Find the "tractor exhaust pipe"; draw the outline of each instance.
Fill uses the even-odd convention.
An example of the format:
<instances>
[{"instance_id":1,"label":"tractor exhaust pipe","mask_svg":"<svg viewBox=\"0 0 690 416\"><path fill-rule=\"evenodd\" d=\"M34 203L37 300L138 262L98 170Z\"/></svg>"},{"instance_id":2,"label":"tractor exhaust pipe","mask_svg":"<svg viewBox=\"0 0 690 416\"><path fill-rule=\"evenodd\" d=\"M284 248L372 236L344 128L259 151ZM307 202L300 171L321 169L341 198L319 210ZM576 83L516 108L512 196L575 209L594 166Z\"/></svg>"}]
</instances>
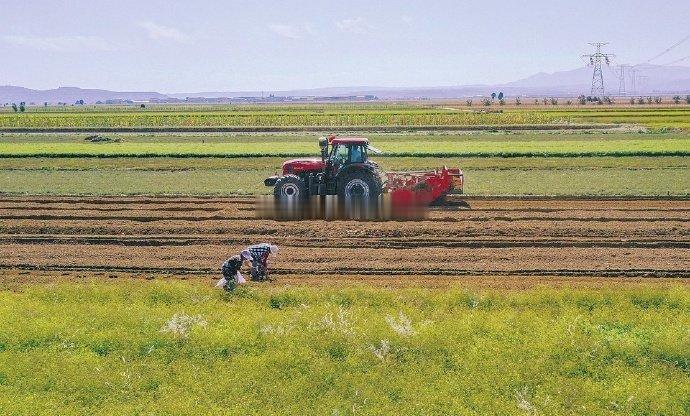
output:
<instances>
[{"instance_id":1,"label":"tractor exhaust pipe","mask_svg":"<svg viewBox=\"0 0 690 416\"><path fill-rule=\"evenodd\" d=\"M319 145L321 152L321 158L324 163L328 155L328 138L324 137L320 137L319 140Z\"/></svg>"}]
</instances>

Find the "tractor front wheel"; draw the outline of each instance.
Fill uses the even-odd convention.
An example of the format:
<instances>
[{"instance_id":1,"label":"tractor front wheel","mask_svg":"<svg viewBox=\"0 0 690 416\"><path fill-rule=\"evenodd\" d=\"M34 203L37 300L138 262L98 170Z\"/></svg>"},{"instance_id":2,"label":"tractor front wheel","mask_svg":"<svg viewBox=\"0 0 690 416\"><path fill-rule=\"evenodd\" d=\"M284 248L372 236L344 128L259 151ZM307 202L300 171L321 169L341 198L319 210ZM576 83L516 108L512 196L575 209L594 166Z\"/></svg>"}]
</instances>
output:
<instances>
[{"instance_id":1,"label":"tractor front wheel","mask_svg":"<svg viewBox=\"0 0 690 416\"><path fill-rule=\"evenodd\" d=\"M277 180L274 189L274 195L276 199L283 201L296 201L306 199L308 195L307 187L305 181L295 175L284 175Z\"/></svg>"}]
</instances>

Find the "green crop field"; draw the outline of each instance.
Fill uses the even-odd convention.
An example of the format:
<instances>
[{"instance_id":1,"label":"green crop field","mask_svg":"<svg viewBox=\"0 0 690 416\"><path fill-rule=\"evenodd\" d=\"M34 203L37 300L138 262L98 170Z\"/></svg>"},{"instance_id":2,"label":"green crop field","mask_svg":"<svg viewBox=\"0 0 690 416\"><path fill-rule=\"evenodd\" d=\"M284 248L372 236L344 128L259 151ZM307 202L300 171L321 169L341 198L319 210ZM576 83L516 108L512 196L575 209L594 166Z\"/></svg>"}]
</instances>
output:
<instances>
[{"instance_id":1,"label":"green crop field","mask_svg":"<svg viewBox=\"0 0 690 416\"><path fill-rule=\"evenodd\" d=\"M456 125L499 125L542 124L568 121L559 117L537 112L477 112L442 110L409 110L346 110L317 112L299 111L229 111L181 112L177 111L165 112L160 111L116 112L97 112L55 113L41 112L20 114L8 113L0 113L0 128L85 128L94 127L111 128L144 127L160 128L171 127L225 127L282 126L402 126L429 125L433 126Z\"/></svg>"},{"instance_id":2,"label":"green crop field","mask_svg":"<svg viewBox=\"0 0 690 416\"><path fill-rule=\"evenodd\" d=\"M534 106L522 108L514 106L507 108L496 105L487 108L477 104L470 107L458 103L429 105L409 104L359 104L271 106L152 106L144 109L122 106L98 106L59 108L31 108L26 114L0 110L0 129L45 129L56 128L69 129L100 128L107 129L130 128L141 128L246 127L266 126L281 127L320 126L328 127L357 126L506 126L563 124L633 124L655 128L678 128L687 129L690 125L690 106L682 105L657 107L645 106L634 107L586 106Z\"/></svg>"},{"instance_id":3,"label":"green crop field","mask_svg":"<svg viewBox=\"0 0 690 416\"><path fill-rule=\"evenodd\" d=\"M215 195L269 193L270 189L261 186L263 179L277 171L285 157L314 155L317 149L314 136L298 135L115 135L116 143L85 143L82 135L5 135L0 147L0 187L5 193L72 194L173 194ZM690 195L687 158L669 155L684 154L690 149L690 139L684 134L610 134L501 134L427 135L372 135L370 140L386 153L376 158L385 170L426 169L448 165L464 168L467 178L466 193L476 195L506 194L595 195ZM499 156L540 156L536 157L503 157ZM647 155L668 155L656 158Z\"/></svg>"},{"instance_id":4,"label":"green crop field","mask_svg":"<svg viewBox=\"0 0 690 416\"><path fill-rule=\"evenodd\" d=\"M84 141L84 135L49 135L7 134L0 144L0 191L15 194L180 194L203 195L258 194L271 193L270 189L262 185L264 178L275 173L286 158L296 156L317 156L318 150L314 135L274 134L193 135L143 134L119 134L112 137L116 142L92 143ZM478 195L690 195L689 161L683 155L690 153L690 135L679 133L654 134L622 133L569 134L543 133L500 134L474 133L470 134L447 134L369 135L372 143L384 151L383 155L373 156L385 170L414 170L440 167L444 165L461 167L466 173L466 194Z\"/></svg>"},{"instance_id":5,"label":"green crop field","mask_svg":"<svg viewBox=\"0 0 690 416\"><path fill-rule=\"evenodd\" d=\"M263 186L263 179L274 174L282 162L281 158L269 157L248 159L160 158L147 159L95 158L40 158L0 159L0 189L11 194L98 195L134 194L139 195L206 195L269 194L273 189ZM461 166L466 176L465 193L472 195L690 195L690 161L682 157L652 158L622 157L610 158L418 158L378 158L378 162L387 170L415 170L449 166Z\"/></svg>"},{"instance_id":6,"label":"green crop field","mask_svg":"<svg viewBox=\"0 0 690 416\"><path fill-rule=\"evenodd\" d=\"M0 294L0 404L3 414L64 415L159 414L443 414L687 414L690 410L690 333L690 293L683 286L555 290L530 289L517 292L456 287L445 289L375 289L364 286L332 288L252 288L227 296L198 283L166 281L119 281L94 283L14 284Z\"/></svg>"},{"instance_id":7,"label":"green crop field","mask_svg":"<svg viewBox=\"0 0 690 416\"><path fill-rule=\"evenodd\" d=\"M565 138L553 135L539 136L504 136L502 141L493 136L472 135L460 136L422 136L411 135L380 140L372 139L373 144L379 148L388 156L434 156L438 157L465 156L505 157L510 156L653 156L690 155L690 135L657 135L653 137L641 137L637 135L623 138L602 137L595 135L572 135ZM145 142L88 143L84 142L16 142L6 141L0 142L0 157L20 157L24 156L57 157L154 157L158 156L179 157L199 156L216 157L308 156L319 153L314 139L282 138L277 140L269 136L246 141L230 138L223 142L199 140L195 141Z\"/></svg>"}]
</instances>

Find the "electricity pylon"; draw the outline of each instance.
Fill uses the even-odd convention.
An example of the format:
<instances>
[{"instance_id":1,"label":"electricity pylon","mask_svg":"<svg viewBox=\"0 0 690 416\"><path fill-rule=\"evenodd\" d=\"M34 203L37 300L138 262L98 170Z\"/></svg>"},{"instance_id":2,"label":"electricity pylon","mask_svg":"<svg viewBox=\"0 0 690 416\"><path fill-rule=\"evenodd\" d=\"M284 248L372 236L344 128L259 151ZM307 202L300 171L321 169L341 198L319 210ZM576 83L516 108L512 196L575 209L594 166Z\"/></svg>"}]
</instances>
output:
<instances>
[{"instance_id":1,"label":"electricity pylon","mask_svg":"<svg viewBox=\"0 0 690 416\"><path fill-rule=\"evenodd\" d=\"M631 82L631 88L632 94L636 94L638 93L637 88L637 82L638 75L637 77L638 70L633 68L630 72L629 70Z\"/></svg>"},{"instance_id":2,"label":"electricity pylon","mask_svg":"<svg viewBox=\"0 0 690 416\"><path fill-rule=\"evenodd\" d=\"M609 66L611 59L616 55L610 54L602 53L601 48L609 43L606 42L594 42L588 43L596 48L594 53L582 55L582 58L589 60L589 65L594 67L592 79L591 94L594 97L603 97L605 94L604 82L602 68L602 60Z\"/></svg>"},{"instance_id":3,"label":"electricity pylon","mask_svg":"<svg viewBox=\"0 0 690 416\"><path fill-rule=\"evenodd\" d=\"M626 84L625 80L626 74L626 68L630 68L630 65L626 64L620 64L619 67L619 71L617 74L619 81L619 90L618 95L622 97L627 95L626 88Z\"/></svg>"},{"instance_id":4,"label":"electricity pylon","mask_svg":"<svg viewBox=\"0 0 690 416\"><path fill-rule=\"evenodd\" d=\"M641 95L648 92L648 83L649 77L645 75L640 75L639 77L638 75L639 94Z\"/></svg>"}]
</instances>

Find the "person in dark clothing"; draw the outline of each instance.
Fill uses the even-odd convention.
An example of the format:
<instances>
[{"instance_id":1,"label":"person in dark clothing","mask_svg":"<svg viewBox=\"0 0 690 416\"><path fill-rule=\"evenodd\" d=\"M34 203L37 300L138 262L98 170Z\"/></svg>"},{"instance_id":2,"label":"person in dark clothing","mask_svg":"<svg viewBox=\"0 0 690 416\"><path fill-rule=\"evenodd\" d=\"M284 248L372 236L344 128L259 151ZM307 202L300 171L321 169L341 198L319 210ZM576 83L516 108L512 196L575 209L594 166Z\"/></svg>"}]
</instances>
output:
<instances>
[{"instance_id":1,"label":"person in dark clothing","mask_svg":"<svg viewBox=\"0 0 690 416\"><path fill-rule=\"evenodd\" d=\"M218 287L222 287L226 290L231 291L239 284L246 283L246 281L240 272L241 268L245 261L251 260L251 254L245 250L241 254L233 256L226 260L221 266L221 272L223 277L219 280L216 286Z\"/></svg>"}]
</instances>

